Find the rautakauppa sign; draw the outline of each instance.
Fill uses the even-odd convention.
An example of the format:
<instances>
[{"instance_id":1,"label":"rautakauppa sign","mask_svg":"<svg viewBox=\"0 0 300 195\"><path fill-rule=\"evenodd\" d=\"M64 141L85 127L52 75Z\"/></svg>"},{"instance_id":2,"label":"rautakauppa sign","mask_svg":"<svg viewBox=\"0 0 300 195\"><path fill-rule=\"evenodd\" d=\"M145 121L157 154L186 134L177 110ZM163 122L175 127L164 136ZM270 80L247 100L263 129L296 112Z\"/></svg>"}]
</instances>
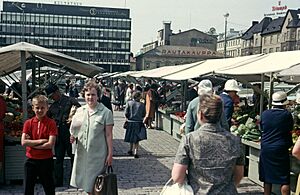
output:
<instances>
[{"instance_id":1,"label":"rautakauppa sign","mask_svg":"<svg viewBox=\"0 0 300 195\"><path fill-rule=\"evenodd\" d=\"M206 49L179 49L165 48L161 48L163 49L158 49L158 55L167 56L184 56L195 57L212 56L219 56L219 53L215 51L213 51Z\"/></svg>"}]
</instances>

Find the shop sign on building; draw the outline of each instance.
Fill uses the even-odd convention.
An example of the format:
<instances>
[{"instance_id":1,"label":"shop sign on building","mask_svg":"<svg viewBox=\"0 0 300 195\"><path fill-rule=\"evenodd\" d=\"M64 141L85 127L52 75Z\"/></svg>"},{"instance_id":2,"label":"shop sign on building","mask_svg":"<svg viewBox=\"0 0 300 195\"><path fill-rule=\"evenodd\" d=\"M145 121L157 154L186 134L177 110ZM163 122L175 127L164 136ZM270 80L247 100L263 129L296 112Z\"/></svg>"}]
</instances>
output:
<instances>
[{"instance_id":1,"label":"shop sign on building","mask_svg":"<svg viewBox=\"0 0 300 195\"><path fill-rule=\"evenodd\" d=\"M194 57L201 56L216 56L218 52L205 49L171 49L165 48L160 50L159 50L161 55L168 56L196 56Z\"/></svg>"},{"instance_id":2,"label":"shop sign on building","mask_svg":"<svg viewBox=\"0 0 300 195\"><path fill-rule=\"evenodd\" d=\"M282 4L281 0L279 0L277 4L278 5L271 6L271 12L269 13L265 13L264 16L267 17L277 17L284 16L286 13L288 9L288 6L286 5L282 5Z\"/></svg>"}]
</instances>

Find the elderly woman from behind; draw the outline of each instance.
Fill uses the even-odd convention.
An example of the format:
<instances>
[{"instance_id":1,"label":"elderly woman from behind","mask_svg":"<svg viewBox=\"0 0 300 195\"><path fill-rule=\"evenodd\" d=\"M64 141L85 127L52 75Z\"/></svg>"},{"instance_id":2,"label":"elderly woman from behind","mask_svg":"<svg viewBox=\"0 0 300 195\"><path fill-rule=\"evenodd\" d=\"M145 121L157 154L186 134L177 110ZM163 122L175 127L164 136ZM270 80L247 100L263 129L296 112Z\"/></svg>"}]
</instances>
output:
<instances>
[{"instance_id":1,"label":"elderly woman from behind","mask_svg":"<svg viewBox=\"0 0 300 195\"><path fill-rule=\"evenodd\" d=\"M241 147L240 139L221 127L219 122L223 109L223 104L221 98L218 96L210 94L204 94L200 96L199 102L198 119L201 125L200 129L189 133L182 138L175 159L172 171L172 178L175 183L183 183L186 177L186 171L188 171L187 178L195 194L226 194L231 195L238 194L236 187L243 177L244 161L243 151Z\"/></svg>"},{"instance_id":2,"label":"elderly woman from behind","mask_svg":"<svg viewBox=\"0 0 300 195\"><path fill-rule=\"evenodd\" d=\"M139 141L146 139L146 130L143 121L144 118L146 113L144 104L139 101L142 97L142 93L136 90L133 94L133 100L128 101L126 105L125 112L125 116L128 123L126 130L125 137L124 141L130 143L130 148L128 152L129 156L134 155L135 158L139 158L138 151Z\"/></svg>"}]
</instances>

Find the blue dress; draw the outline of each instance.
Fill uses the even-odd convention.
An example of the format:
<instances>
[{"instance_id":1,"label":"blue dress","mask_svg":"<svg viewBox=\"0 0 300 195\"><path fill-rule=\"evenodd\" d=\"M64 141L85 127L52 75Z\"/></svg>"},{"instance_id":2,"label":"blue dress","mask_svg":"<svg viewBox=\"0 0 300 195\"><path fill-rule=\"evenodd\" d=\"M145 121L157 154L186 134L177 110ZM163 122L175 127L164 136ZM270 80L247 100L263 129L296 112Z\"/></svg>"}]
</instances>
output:
<instances>
[{"instance_id":1,"label":"blue dress","mask_svg":"<svg viewBox=\"0 0 300 195\"><path fill-rule=\"evenodd\" d=\"M286 109L274 108L273 109L267 110L262 113L261 120L262 133L261 144L260 158L259 165L259 177L260 181L271 184L290 184L290 168L289 153L288 149L292 146L292 139L291 132L293 128L293 119L291 114Z\"/></svg>"}]
</instances>

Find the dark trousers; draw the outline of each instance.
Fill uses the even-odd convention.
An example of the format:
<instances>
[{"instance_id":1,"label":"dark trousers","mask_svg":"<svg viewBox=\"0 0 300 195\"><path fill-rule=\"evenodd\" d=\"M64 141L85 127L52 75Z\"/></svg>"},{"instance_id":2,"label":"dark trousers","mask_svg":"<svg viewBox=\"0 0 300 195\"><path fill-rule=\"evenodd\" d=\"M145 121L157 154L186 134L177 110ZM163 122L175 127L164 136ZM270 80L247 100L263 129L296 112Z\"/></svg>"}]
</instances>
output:
<instances>
[{"instance_id":1,"label":"dark trousers","mask_svg":"<svg viewBox=\"0 0 300 195\"><path fill-rule=\"evenodd\" d=\"M53 178L53 160L52 158L48 159L30 159L30 158L25 161L24 167L25 171L25 177L24 186L25 190L24 194L27 195L34 195L34 188L37 181L37 177L39 177L39 179L44 189L46 195L54 195L55 193L55 188Z\"/></svg>"},{"instance_id":2,"label":"dark trousers","mask_svg":"<svg viewBox=\"0 0 300 195\"><path fill-rule=\"evenodd\" d=\"M72 147L70 141L70 136L69 129L65 128L61 128L60 130L59 128L59 135L57 138L55 146L55 154L56 158L54 166L55 178L55 184L57 187L62 186L63 186L63 173L64 171L63 166L65 154L67 151L67 155L71 158L71 166L72 168L74 157L74 156L72 153Z\"/></svg>"}]
</instances>

